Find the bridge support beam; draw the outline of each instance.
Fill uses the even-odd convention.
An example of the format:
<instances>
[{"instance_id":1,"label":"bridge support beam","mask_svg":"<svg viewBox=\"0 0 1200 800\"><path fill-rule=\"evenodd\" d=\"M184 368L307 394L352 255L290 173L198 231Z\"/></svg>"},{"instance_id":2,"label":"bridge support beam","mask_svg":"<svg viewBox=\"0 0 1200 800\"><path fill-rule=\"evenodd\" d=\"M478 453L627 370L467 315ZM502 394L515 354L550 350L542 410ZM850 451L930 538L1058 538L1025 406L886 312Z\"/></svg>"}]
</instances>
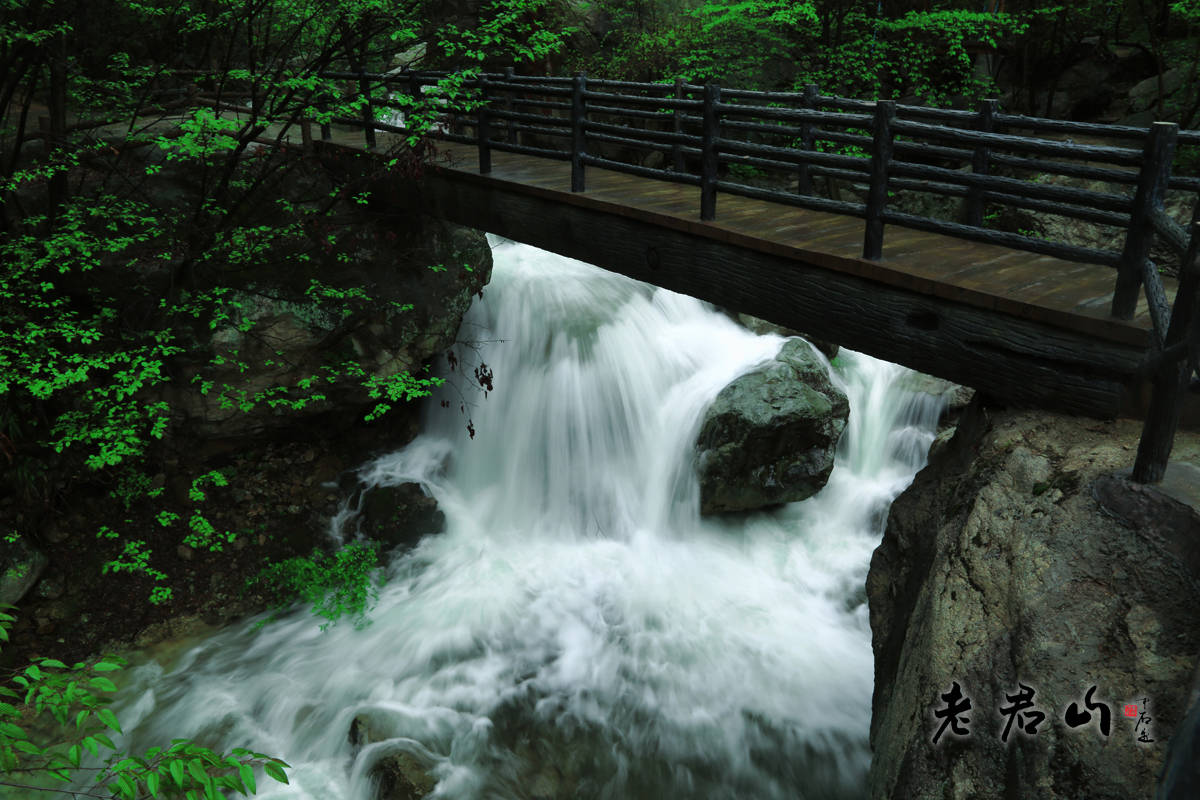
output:
<instances>
[{"instance_id":1,"label":"bridge support beam","mask_svg":"<svg viewBox=\"0 0 1200 800\"><path fill-rule=\"evenodd\" d=\"M1193 371L1200 332L1197 304L1200 299L1200 222L1196 218L1200 211L1199 205L1193 216L1190 246L1183 263L1176 299L1164 345L1163 360L1155 372L1152 395L1131 477L1137 483L1156 483L1163 480L1179 421L1182 402Z\"/></svg>"}]
</instances>

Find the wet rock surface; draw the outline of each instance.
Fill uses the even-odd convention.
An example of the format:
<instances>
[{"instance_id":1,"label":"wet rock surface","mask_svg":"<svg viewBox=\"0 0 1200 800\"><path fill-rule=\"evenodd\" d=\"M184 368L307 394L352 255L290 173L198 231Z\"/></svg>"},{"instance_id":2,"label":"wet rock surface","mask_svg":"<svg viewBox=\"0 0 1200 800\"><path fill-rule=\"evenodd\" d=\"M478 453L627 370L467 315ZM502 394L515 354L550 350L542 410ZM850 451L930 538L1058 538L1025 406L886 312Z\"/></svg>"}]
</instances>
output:
<instances>
[{"instance_id":1,"label":"wet rock surface","mask_svg":"<svg viewBox=\"0 0 1200 800\"><path fill-rule=\"evenodd\" d=\"M390 547L414 544L422 535L442 532L445 527L445 515L438 507L436 500L425 493L418 483L404 483L394 486L377 486L360 490L359 513L353 523L361 535Z\"/></svg>"},{"instance_id":2,"label":"wet rock surface","mask_svg":"<svg viewBox=\"0 0 1200 800\"><path fill-rule=\"evenodd\" d=\"M402 749L396 749L392 752L376 756L368 768L368 773L376 788L375 797L379 800L418 800L432 793L437 781L421 761ZM367 746L385 741L386 737L373 724L369 715L361 714L353 719L349 733L349 739L357 754Z\"/></svg>"},{"instance_id":3,"label":"wet rock surface","mask_svg":"<svg viewBox=\"0 0 1200 800\"><path fill-rule=\"evenodd\" d=\"M1196 513L1167 494L1128 484L1118 473L1132 464L1141 424L1131 421L1100 422L1032 412L989 411L974 402L960 421L957 433L892 506L883 542L874 555L867 583L876 671L872 726L871 797L1150 798L1163 762L1167 743L1188 708L1188 685L1200 647L1200 577L1171 542L1200 536ZM1045 716L1032 735L1013 724L1006 742L1001 740L1006 721L999 708L1012 705L1023 684L1033 690L1032 702ZM932 741L944 720L933 713L947 707L955 684L971 704L965 736L946 729L936 746ZM1070 727L1093 685L1092 702L1103 702L1109 710L1109 735L1102 735L1098 707L1087 724ZM1173 458L1181 463L1200 460L1200 436L1180 435ZM1134 718L1125 715L1126 706L1137 706Z\"/></svg>"},{"instance_id":4,"label":"wet rock surface","mask_svg":"<svg viewBox=\"0 0 1200 800\"><path fill-rule=\"evenodd\" d=\"M25 538L19 538L14 541L0 543L0 604L14 604L21 600L37 583L49 562L45 553L31 545Z\"/></svg>"},{"instance_id":5,"label":"wet rock surface","mask_svg":"<svg viewBox=\"0 0 1200 800\"><path fill-rule=\"evenodd\" d=\"M816 493L826 483L833 467L833 454L849 413L846 395L830 382L826 365L803 340L789 340L773 361L739 378L722 390L704 416L697 440L697 467L700 476L701 514L743 511L802 500Z\"/></svg>"}]
</instances>

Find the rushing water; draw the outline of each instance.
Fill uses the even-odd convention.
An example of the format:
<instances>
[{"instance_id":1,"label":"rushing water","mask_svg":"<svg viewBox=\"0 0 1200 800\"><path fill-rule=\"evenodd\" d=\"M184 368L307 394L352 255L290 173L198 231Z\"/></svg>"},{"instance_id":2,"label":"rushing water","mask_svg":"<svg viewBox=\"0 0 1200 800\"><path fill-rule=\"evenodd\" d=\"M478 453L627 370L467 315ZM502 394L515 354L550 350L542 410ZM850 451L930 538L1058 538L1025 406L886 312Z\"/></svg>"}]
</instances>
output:
<instances>
[{"instance_id":1,"label":"rushing water","mask_svg":"<svg viewBox=\"0 0 1200 800\"><path fill-rule=\"evenodd\" d=\"M900 390L901 368L844 351L834 377L850 396L851 416L829 485L809 501L734 519L701 519L691 457L702 410L728 381L775 354L783 339L752 335L702 303L521 245L497 242L493 282L464 322L463 338L480 342L466 367L485 361L495 374L495 391L485 398L449 385L450 410L435 408L420 439L364 468L363 477L378 484L421 480L447 515L447 530L394 559L368 628L340 624L323 632L305 610L256 630L249 624L214 635L164 666L155 661L135 669L117 707L137 749L185 735L217 747L247 746L291 762L291 786L262 783L263 796L328 800L371 797L371 765L390 754L405 753L437 777L437 798L850 798L863 796L873 669L863 581L888 505L923 462L939 409L931 398ZM358 715L369 721L375 743L356 749L347 734ZM470 438L458 406L465 396L476 436Z\"/></svg>"}]
</instances>

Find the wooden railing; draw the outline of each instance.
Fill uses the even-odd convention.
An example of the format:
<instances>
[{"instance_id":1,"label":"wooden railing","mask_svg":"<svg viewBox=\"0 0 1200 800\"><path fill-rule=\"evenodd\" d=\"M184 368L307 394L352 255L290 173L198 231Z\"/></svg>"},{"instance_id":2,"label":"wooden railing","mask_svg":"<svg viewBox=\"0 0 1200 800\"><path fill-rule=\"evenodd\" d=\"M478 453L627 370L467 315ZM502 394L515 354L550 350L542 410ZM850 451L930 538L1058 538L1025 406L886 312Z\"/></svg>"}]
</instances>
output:
<instances>
[{"instance_id":1,"label":"wooden railing","mask_svg":"<svg viewBox=\"0 0 1200 800\"><path fill-rule=\"evenodd\" d=\"M1160 479L1173 436L1178 414L1180 389L1196 361L1195 303L1199 286L1200 201L1194 208L1192 229L1186 230L1163 212L1167 189L1200 193L1200 178L1171 175L1172 158L1178 144L1200 145L1200 132L1159 121L1146 128L1065 121L1002 113L995 100L984 100L974 112L821 95L814 84L799 92L767 92L724 88L716 84L644 83L592 79L516 76L511 69L470 79L464 84L480 93L474 112L443 115L448 128L434 136L478 147L480 172L490 172L493 149L570 161L572 192L586 191L586 168L592 166L699 187L699 219L709 221L717 216L717 191L864 219L863 258L876 261L884 255L884 224L913 228L1079 262L1114 267L1113 317L1132 319L1143 288L1154 330L1152 358L1156 391L1134 474L1143 483ZM394 94L420 95L447 73L402 71L393 73L331 72L323 76L353 82L353 91L368 98L360 119L332 120L363 129L368 149L375 147L376 130L407 134L408 128L379 119L385 113L405 110ZM1100 249L987 227L988 209L1004 206L1076 219L1123 231L1122 249ZM888 207L890 192L915 191L962 201L962 221L923 216ZM1181 259L1181 282L1173 310L1150 252L1155 236ZM796 191L766 188L734 180L737 166L784 173L796 181ZM814 178L866 186L861 202L816 195ZM1044 176L1062 176L1128 187L1128 192L1101 191L1043 182ZM622 150L662 152L662 167L619 158ZM1114 140L1123 144L1088 144L1038 137L1045 134ZM370 91L385 86L391 101L370 100Z\"/></svg>"}]
</instances>

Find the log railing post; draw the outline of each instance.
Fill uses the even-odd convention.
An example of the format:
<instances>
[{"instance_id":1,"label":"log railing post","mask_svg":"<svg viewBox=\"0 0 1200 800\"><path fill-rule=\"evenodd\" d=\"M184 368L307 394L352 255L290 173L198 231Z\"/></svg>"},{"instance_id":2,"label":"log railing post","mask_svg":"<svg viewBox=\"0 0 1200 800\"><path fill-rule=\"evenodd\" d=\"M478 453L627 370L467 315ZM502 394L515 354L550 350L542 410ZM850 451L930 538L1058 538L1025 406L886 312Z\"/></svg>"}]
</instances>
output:
<instances>
[{"instance_id":1,"label":"log railing post","mask_svg":"<svg viewBox=\"0 0 1200 800\"><path fill-rule=\"evenodd\" d=\"M1175 147L1178 129L1175 123L1155 122L1151 127L1143 149L1143 159L1124 247L1119 265L1111 312L1118 319L1132 319L1136 309L1141 284L1143 263L1149 254L1154 235L1153 212L1161 209Z\"/></svg>"},{"instance_id":2,"label":"log railing post","mask_svg":"<svg viewBox=\"0 0 1200 800\"><path fill-rule=\"evenodd\" d=\"M304 152L308 153L312 152L313 146L313 141L311 125L311 120L307 117L300 119L300 129L302 144L302 148Z\"/></svg>"},{"instance_id":3,"label":"log railing post","mask_svg":"<svg viewBox=\"0 0 1200 800\"><path fill-rule=\"evenodd\" d=\"M895 101L879 100L876 104L873 126L873 142L870 179L866 205L866 222L864 234L863 259L876 260L881 259L884 227L882 215L886 206L887 196L888 168L892 159L893 143L892 121L896 113Z\"/></svg>"},{"instance_id":4,"label":"log railing post","mask_svg":"<svg viewBox=\"0 0 1200 800\"><path fill-rule=\"evenodd\" d=\"M505 120L506 138L506 142L514 145L517 141L517 134L514 121L510 118ZM511 114L514 109L514 90L508 87L504 93L504 110ZM510 66L504 67L504 81L510 85L514 82L515 76L514 68Z\"/></svg>"},{"instance_id":5,"label":"log railing post","mask_svg":"<svg viewBox=\"0 0 1200 800\"><path fill-rule=\"evenodd\" d=\"M682 173L686 170L681 144L677 141L672 144L672 167L675 172ZM672 112L673 121L672 130L676 136L682 135L684 109L676 108ZM681 101L685 96L684 86L685 82L683 78L677 77L674 83L673 98Z\"/></svg>"},{"instance_id":6,"label":"log railing post","mask_svg":"<svg viewBox=\"0 0 1200 800\"><path fill-rule=\"evenodd\" d=\"M491 136L490 125L490 115L488 107L488 82L486 76L481 74L479 79L480 103L476 128L479 159L479 173L484 174L490 173L492 169L490 140Z\"/></svg>"},{"instance_id":7,"label":"log railing post","mask_svg":"<svg viewBox=\"0 0 1200 800\"><path fill-rule=\"evenodd\" d=\"M585 168L584 157L586 153L586 133L585 129L586 115L586 76L582 73L578 73L572 80L571 110L572 147L571 152L571 192L585 192Z\"/></svg>"},{"instance_id":8,"label":"log railing post","mask_svg":"<svg viewBox=\"0 0 1200 800\"><path fill-rule=\"evenodd\" d=\"M416 114L423 99L420 82L416 73L406 66L402 74L408 79L408 92L412 99L412 110L408 116L410 118ZM407 124L409 120L407 118L405 127L409 127Z\"/></svg>"},{"instance_id":9,"label":"log railing post","mask_svg":"<svg viewBox=\"0 0 1200 800\"><path fill-rule=\"evenodd\" d=\"M969 186L967 192L965 211L966 224L975 227L983 227L985 206L984 198L985 192L983 188L978 186ZM980 102L975 128L982 132L992 132L994 128L994 116L998 108L998 99L985 99ZM984 145L979 145L974 148L972 159L972 172L977 175L989 175L990 148Z\"/></svg>"},{"instance_id":10,"label":"log railing post","mask_svg":"<svg viewBox=\"0 0 1200 800\"><path fill-rule=\"evenodd\" d=\"M1182 263L1176 299L1163 348L1163 357L1153 377L1152 393L1131 477L1136 483L1155 483L1160 481L1165 473L1180 415L1181 402L1191 378L1200 330L1197 317L1197 303L1200 298L1200 222L1194 212L1189 249Z\"/></svg>"},{"instance_id":11,"label":"log railing post","mask_svg":"<svg viewBox=\"0 0 1200 800\"><path fill-rule=\"evenodd\" d=\"M364 101L362 106L361 115L364 131L366 146L368 150L374 149L376 145L376 132L374 126L374 114L371 99L370 83L366 72L359 68L359 92Z\"/></svg>"},{"instance_id":12,"label":"log railing post","mask_svg":"<svg viewBox=\"0 0 1200 800\"><path fill-rule=\"evenodd\" d=\"M716 204L716 189L718 166L719 112L718 108L720 101L720 85L714 82L705 84L703 106L702 125L701 182L701 212L700 217L702 221L710 221L715 218Z\"/></svg>"},{"instance_id":13,"label":"log railing post","mask_svg":"<svg viewBox=\"0 0 1200 800\"><path fill-rule=\"evenodd\" d=\"M798 169L797 193L805 195L813 195L813 190L811 173L809 164L801 164ZM803 96L800 102L800 107L809 110L816 110L819 93L817 84L810 83L805 86ZM804 151L811 151L814 147L814 126L810 123L801 123L800 128L801 133L800 148Z\"/></svg>"},{"instance_id":14,"label":"log railing post","mask_svg":"<svg viewBox=\"0 0 1200 800\"><path fill-rule=\"evenodd\" d=\"M321 122L320 127L321 139L324 141L330 141L332 138L332 131L330 122L326 118L326 121ZM319 112L323 115L329 112L329 104L328 95L322 93L317 105Z\"/></svg>"}]
</instances>

